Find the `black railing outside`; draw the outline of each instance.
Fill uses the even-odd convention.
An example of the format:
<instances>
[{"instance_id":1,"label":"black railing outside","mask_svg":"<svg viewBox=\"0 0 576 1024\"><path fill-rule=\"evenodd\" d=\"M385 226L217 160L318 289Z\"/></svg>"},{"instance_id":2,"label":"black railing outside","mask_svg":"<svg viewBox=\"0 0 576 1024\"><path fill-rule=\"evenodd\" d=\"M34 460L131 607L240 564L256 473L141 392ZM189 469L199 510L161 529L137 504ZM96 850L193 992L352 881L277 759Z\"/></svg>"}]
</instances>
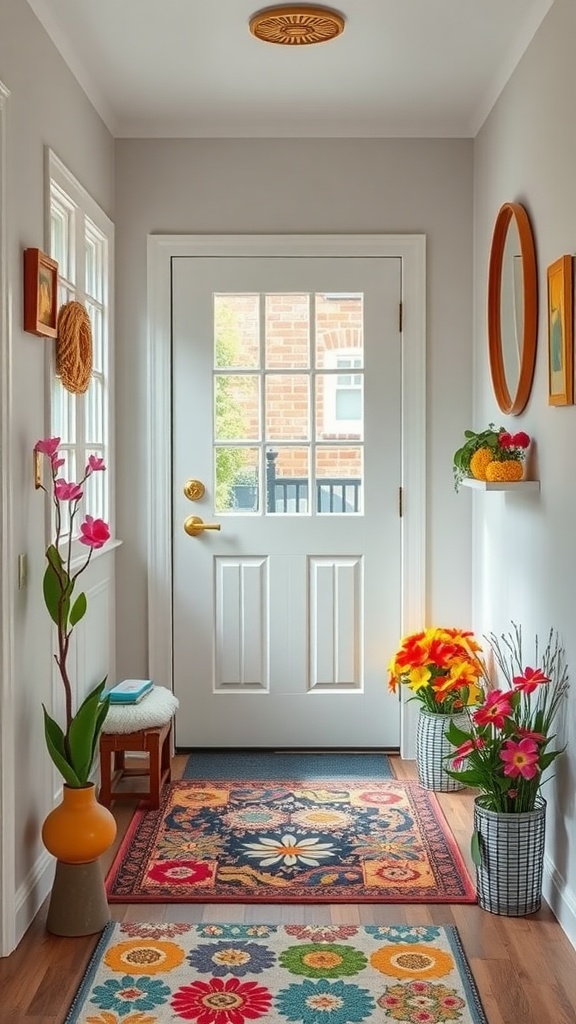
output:
<instances>
[{"instance_id":1,"label":"black railing outside","mask_svg":"<svg viewBox=\"0 0 576 1024\"><path fill-rule=\"evenodd\" d=\"M266 455L266 512L271 513L304 513L309 511L309 480L305 477L277 477L275 462L278 453L270 450ZM360 511L360 494L361 478L324 477L316 479L316 510L322 513L356 513ZM258 486L254 484L248 487L244 485L233 485L234 507L254 511L258 509Z\"/></svg>"}]
</instances>

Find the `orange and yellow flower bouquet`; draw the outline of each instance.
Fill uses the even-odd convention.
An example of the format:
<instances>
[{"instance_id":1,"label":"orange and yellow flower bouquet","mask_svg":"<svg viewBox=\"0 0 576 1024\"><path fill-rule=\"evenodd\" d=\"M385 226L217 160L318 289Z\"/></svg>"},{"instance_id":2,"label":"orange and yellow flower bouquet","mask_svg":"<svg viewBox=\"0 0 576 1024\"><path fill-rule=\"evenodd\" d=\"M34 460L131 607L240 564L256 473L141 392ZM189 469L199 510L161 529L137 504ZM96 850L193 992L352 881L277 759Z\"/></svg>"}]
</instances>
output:
<instances>
[{"instance_id":1,"label":"orange and yellow flower bouquet","mask_svg":"<svg viewBox=\"0 0 576 1024\"><path fill-rule=\"evenodd\" d=\"M485 676L485 667L481 655L481 649L472 632L453 628L434 627L405 637L389 665L389 689L395 693L399 685L406 685L412 692L411 698L419 701L427 711L438 714L452 714L470 704L474 705L481 701L483 692L480 680Z\"/></svg>"}]
</instances>

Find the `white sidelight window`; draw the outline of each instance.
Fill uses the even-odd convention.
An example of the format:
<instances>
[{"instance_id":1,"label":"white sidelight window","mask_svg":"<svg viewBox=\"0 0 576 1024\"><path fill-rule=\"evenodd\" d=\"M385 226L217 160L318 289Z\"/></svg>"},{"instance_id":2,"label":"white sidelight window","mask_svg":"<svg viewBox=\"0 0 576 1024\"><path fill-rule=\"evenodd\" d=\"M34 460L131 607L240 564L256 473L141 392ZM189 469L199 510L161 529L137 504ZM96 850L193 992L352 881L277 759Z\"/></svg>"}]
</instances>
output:
<instances>
[{"instance_id":1,"label":"white sidelight window","mask_svg":"<svg viewBox=\"0 0 576 1024\"><path fill-rule=\"evenodd\" d=\"M109 473L92 473L85 486L84 513L109 522L114 536L110 439L112 435L111 369L113 352L113 271L114 225L92 198L50 150L48 156L50 256L57 261L59 269L58 306L73 300L84 304L91 321L93 356L93 369L90 384L85 394L75 395L65 389L56 373L56 357L53 349L50 367L51 397L51 436L60 436L62 453L65 458L62 474L67 480L79 480L91 454L104 458Z\"/></svg>"}]
</instances>

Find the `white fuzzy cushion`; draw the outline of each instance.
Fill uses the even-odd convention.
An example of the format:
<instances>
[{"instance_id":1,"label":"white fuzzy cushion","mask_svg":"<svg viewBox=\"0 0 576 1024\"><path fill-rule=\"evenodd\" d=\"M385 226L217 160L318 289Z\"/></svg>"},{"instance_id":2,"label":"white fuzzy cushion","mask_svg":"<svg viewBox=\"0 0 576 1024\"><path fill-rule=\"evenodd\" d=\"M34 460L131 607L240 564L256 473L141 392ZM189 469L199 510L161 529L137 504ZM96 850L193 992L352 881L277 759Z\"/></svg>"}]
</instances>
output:
<instances>
[{"instance_id":1,"label":"white fuzzy cushion","mask_svg":"<svg viewBox=\"0 0 576 1024\"><path fill-rule=\"evenodd\" d=\"M124 734L161 726L169 722L179 706L179 701L169 689L159 686L154 686L152 690L143 697L140 702L130 705L111 704L103 726L103 732Z\"/></svg>"}]
</instances>

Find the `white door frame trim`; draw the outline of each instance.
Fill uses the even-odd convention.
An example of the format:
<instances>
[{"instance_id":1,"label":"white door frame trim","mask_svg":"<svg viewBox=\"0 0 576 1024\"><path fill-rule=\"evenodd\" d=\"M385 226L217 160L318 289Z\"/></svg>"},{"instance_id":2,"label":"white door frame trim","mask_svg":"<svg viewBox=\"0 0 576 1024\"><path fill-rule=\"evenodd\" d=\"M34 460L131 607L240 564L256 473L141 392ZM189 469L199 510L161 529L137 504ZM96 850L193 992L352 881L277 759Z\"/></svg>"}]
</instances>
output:
<instances>
[{"instance_id":1,"label":"white door frame trim","mask_svg":"<svg viewBox=\"0 0 576 1024\"><path fill-rule=\"evenodd\" d=\"M7 168L7 108L9 92L0 81L0 486L1 490L0 521L0 782L0 903L2 909L0 940L0 956L9 955L16 946L15 855L15 759L14 736L14 576L12 537L11 416L12 404L10 294L8 269L7 196L6 180Z\"/></svg>"},{"instance_id":2,"label":"white door frame trim","mask_svg":"<svg viewBox=\"0 0 576 1024\"><path fill-rule=\"evenodd\" d=\"M242 256L363 257L402 257L403 345L402 374L402 472L403 502L401 571L402 575L401 630L403 634L423 627L425 615L426 464L426 389L425 236L421 234L397 235L192 235L148 235L148 360L147 387L149 472L148 479L148 635L149 675L158 684L172 688L173 641L172 620L172 500L171 457L167 456L172 446L171 371L171 264L174 257ZM400 746L402 757L413 757L415 718L409 705L402 704ZM382 686L386 685L386 665L382 665Z\"/></svg>"}]
</instances>

